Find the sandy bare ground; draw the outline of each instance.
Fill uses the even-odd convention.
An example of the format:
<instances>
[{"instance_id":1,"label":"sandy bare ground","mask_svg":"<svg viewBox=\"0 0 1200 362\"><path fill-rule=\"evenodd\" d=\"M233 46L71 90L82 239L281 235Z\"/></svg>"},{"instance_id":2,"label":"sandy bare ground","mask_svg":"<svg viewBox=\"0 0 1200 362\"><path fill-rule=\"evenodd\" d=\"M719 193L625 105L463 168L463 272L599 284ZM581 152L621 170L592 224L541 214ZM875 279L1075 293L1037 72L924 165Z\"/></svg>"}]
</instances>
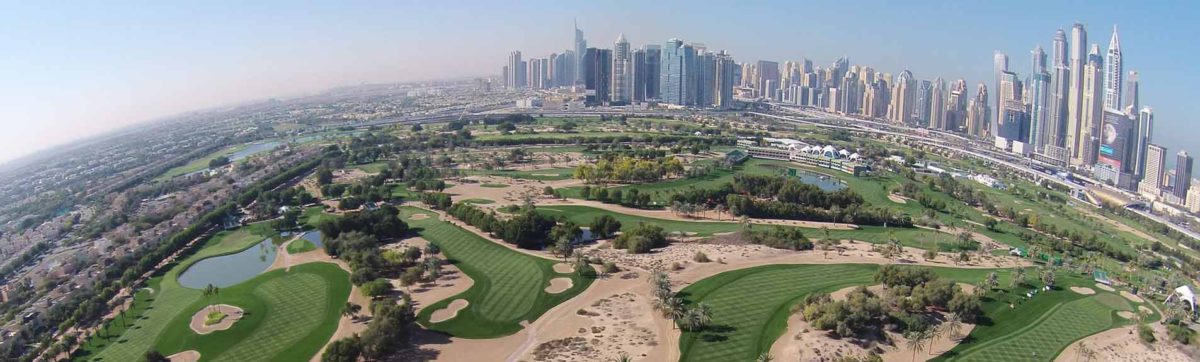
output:
<instances>
[{"instance_id":1,"label":"sandy bare ground","mask_svg":"<svg viewBox=\"0 0 1200 362\"><path fill-rule=\"evenodd\" d=\"M188 350L173 354L166 357L172 362L198 362L200 358L200 352L193 350Z\"/></svg>"},{"instance_id":2,"label":"sandy bare ground","mask_svg":"<svg viewBox=\"0 0 1200 362\"><path fill-rule=\"evenodd\" d=\"M907 199L901 195L893 194L890 193L888 196L889 200L893 201L893 202L901 204L905 204L907 203Z\"/></svg>"},{"instance_id":3,"label":"sandy bare ground","mask_svg":"<svg viewBox=\"0 0 1200 362\"><path fill-rule=\"evenodd\" d=\"M570 273L574 273L574 266L569 263L558 263L553 266L553 270L557 273L563 274Z\"/></svg>"},{"instance_id":4,"label":"sandy bare ground","mask_svg":"<svg viewBox=\"0 0 1200 362\"><path fill-rule=\"evenodd\" d=\"M1108 285L1100 283L1096 283L1095 286L1100 289L1106 291L1115 292L1114 288Z\"/></svg>"},{"instance_id":5,"label":"sandy bare ground","mask_svg":"<svg viewBox=\"0 0 1200 362\"><path fill-rule=\"evenodd\" d=\"M649 210L626 207L619 205L602 203L594 200L560 199L546 199L538 202L538 205L576 205L597 208L619 213L645 217L688 222L723 222L736 223L738 218L728 213L719 214L714 211L698 213L691 216L680 215L667 210ZM832 230L851 230L859 228L853 224L792 220L750 218L750 222L757 225L770 225L793 226L809 228L828 228Z\"/></svg>"},{"instance_id":6,"label":"sandy bare ground","mask_svg":"<svg viewBox=\"0 0 1200 362\"><path fill-rule=\"evenodd\" d=\"M439 323L453 318L462 310L469 306L469 301L462 299L456 299L450 303L446 308L435 310L430 317L430 323Z\"/></svg>"},{"instance_id":7,"label":"sandy bare ground","mask_svg":"<svg viewBox=\"0 0 1200 362\"><path fill-rule=\"evenodd\" d=\"M803 319L800 313L795 313L789 317L787 330L772 346L770 352L778 361L827 360L836 360L841 357L852 356L862 357L873 351L879 354L886 361L913 360L913 352L905 347L907 340L899 333L885 332L888 341L865 341L848 338L839 339L831 337L828 332L814 329ZM934 358L957 345L961 337L967 335L974 328L973 324L964 323L956 337L943 336L933 341L931 349L928 345L924 351L916 353L915 359L923 361ZM844 300L850 292L858 288L858 285L837 290L829 295L835 300ZM869 291L879 294L884 292L882 284L867 287Z\"/></svg>"},{"instance_id":8,"label":"sandy bare ground","mask_svg":"<svg viewBox=\"0 0 1200 362\"><path fill-rule=\"evenodd\" d=\"M464 178L464 182L457 183L443 191L460 200L478 198L493 200L495 204L477 205L483 207L496 207L524 202L526 195L539 199L543 196L543 189L547 186L558 188L581 185L583 181L571 179L554 181L522 180L496 176L470 176ZM482 186L486 184L503 184L509 186L504 188Z\"/></svg>"},{"instance_id":9,"label":"sandy bare ground","mask_svg":"<svg viewBox=\"0 0 1200 362\"><path fill-rule=\"evenodd\" d=\"M580 327L575 331L575 335L551 340L541 343L519 359L525 361L610 361L624 353L636 360L646 360L651 350L659 344L654 321L655 315L644 296L627 292L606 297L576 311L576 315L591 322L590 326Z\"/></svg>"},{"instance_id":10,"label":"sandy bare ground","mask_svg":"<svg viewBox=\"0 0 1200 362\"><path fill-rule=\"evenodd\" d=\"M1138 303L1144 303L1144 300L1139 296L1130 293L1126 291L1122 290L1119 294L1123 297L1133 302Z\"/></svg>"},{"instance_id":11,"label":"sandy bare ground","mask_svg":"<svg viewBox=\"0 0 1200 362\"><path fill-rule=\"evenodd\" d=\"M573 285L572 279L563 277L558 278L554 278L550 280L550 285L545 288L544 291L551 294L558 294L564 292L572 287Z\"/></svg>"},{"instance_id":12,"label":"sandy bare ground","mask_svg":"<svg viewBox=\"0 0 1200 362\"><path fill-rule=\"evenodd\" d=\"M1089 207L1075 208L1082 213L1094 219L1097 219L1114 227L1121 231L1127 232L1149 241L1161 241L1155 237L1145 233L1140 230L1133 228L1128 225L1109 218L1096 212ZM1169 245L1165 243L1163 245Z\"/></svg>"},{"instance_id":13,"label":"sandy bare ground","mask_svg":"<svg viewBox=\"0 0 1200 362\"><path fill-rule=\"evenodd\" d=\"M235 306L224 304L218 304L206 307L196 312L192 317L189 326L195 333L203 335L218 331L226 330L232 327L234 323L241 319L243 315L243 310ZM205 325L207 315L214 312L220 312L226 315L220 322L209 325Z\"/></svg>"},{"instance_id":14,"label":"sandy bare ground","mask_svg":"<svg viewBox=\"0 0 1200 362\"><path fill-rule=\"evenodd\" d=\"M1075 342L1066 348L1054 361L1061 362L1073 362L1083 360L1078 348L1083 345L1096 353L1094 360L1099 361L1163 362L1179 362L1200 360L1200 350L1193 346L1184 346L1169 341L1165 328L1161 323L1155 323L1151 325L1157 340L1154 344L1142 343L1137 334L1135 325L1117 328L1098 333Z\"/></svg>"},{"instance_id":15,"label":"sandy bare ground","mask_svg":"<svg viewBox=\"0 0 1200 362\"><path fill-rule=\"evenodd\" d=\"M1070 290L1076 293L1083 295L1091 295L1097 293L1093 289L1085 287L1078 287L1072 286L1074 287L1070 287Z\"/></svg>"}]
</instances>

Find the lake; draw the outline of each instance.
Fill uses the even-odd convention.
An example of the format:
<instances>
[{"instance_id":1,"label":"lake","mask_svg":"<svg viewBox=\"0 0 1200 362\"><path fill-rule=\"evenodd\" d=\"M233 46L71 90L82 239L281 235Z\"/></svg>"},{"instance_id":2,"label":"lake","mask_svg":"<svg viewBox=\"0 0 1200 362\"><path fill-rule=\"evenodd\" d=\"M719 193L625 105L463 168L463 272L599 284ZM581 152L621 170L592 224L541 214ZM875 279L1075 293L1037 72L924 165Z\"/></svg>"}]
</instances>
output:
<instances>
[{"instance_id":1,"label":"lake","mask_svg":"<svg viewBox=\"0 0 1200 362\"><path fill-rule=\"evenodd\" d=\"M839 190L846 187L838 178L823 174L801 170L796 170L796 174L795 176L805 183L814 185L824 191L830 192Z\"/></svg>"},{"instance_id":2,"label":"lake","mask_svg":"<svg viewBox=\"0 0 1200 362\"><path fill-rule=\"evenodd\" d=\"M193 264L178 277L178 281L182 286L194 289L202 289L211 284L218 287L228 287L250 279L262 273L273 263L276 257L276 246L271 238L266 238L261 242L238 253L207 258L201 260Z\"/></svg>"}]
</instances>

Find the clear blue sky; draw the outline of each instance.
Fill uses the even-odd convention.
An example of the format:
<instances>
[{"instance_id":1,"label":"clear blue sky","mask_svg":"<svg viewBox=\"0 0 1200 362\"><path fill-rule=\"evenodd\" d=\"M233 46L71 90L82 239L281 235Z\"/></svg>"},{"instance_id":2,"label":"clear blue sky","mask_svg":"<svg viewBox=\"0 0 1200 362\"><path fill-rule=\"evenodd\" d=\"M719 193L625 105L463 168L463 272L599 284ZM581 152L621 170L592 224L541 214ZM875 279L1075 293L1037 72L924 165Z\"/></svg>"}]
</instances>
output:
<instances>
[{"instance_id":1,"label":"clear blue sky","mask_svg":"<svg viewBox=\"0 0 1200 362\"><path fill-rule=\"evenodd\" d=\"M593 2L545 1L511 2L418 1L398 2L303 2L283 1L174 3L158 2L12 2L0 14L0 161L56 144L169 114L270 97L296 95L344 85L497 74L508 52L516 48L534 57L571 47L571 20L576 17L591 46L609 47L620 31L636 46L675 37L730 51L738 61L811 59L822 66L845 54L855 63L894 73L908 68L920 79L965 77L971 84L990 78L992 51L1008 52L1012 67L1023 75L1029 68L1029 52L1037 43L1047 47L1055 30L1079 21L1087 26L1090 41L1106 47L1112 26L1118 24L1127 69L1141 72L1141 103L1156 109L1155 141L1175 151L1184 148L1200 154L1200 144L1194 135L1200 108L1196 88L1200 83L1200 41L1200 3L1189 1L1023 1L983 2L809 1Z\"/></svg>"}]
</instances>

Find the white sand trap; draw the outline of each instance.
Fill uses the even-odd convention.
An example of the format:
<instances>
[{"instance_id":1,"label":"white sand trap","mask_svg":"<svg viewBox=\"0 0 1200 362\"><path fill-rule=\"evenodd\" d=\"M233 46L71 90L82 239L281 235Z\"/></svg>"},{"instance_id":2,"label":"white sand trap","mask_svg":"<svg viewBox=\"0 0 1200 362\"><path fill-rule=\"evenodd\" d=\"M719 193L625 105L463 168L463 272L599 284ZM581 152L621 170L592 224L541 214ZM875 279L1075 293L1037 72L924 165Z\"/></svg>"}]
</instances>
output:
<instances>
[{"instance_id":1,"label":"white sand trap","mask_svg":"<svg viewBox=\"0 0 1200 362\"><path fill-rule=\"evenodd\" d=\"M456 299L450 303L447 307L433 312L430 318L430 323L439 323L456 317L458 312L466 308L470 303L464 299Z\"/></svg>"},{"instance_id":2,"label":"white sand trap","mask_svg":"<svg viewBox=\"0 0 1200 362\"><path fill-rule=\"evenodd\" d=\"M1116 314L1120 317L1126 319L1133 319L1135 315L1133 312L1129 311L1120 311Z\"/></svg>"},{"instance_id":3,"label":"white sand trap","mask_svg":"<svg viewBox=\"0 0 1200 362\"><path fill-rule=\"evenodd\" d=\"M554 294L558 294L564 292L572 287L573 283L572 279L568 278L555 278L550 280L550 286L544 289L547 293Z\"/></svg>"},{"instance_id":4,"label":"white sand trap","mask_svg":"<svg viewBox=\"0 0 1200 362\"><path fill-rule=\"evenodd\" d=\"M198 334L202 335L229 329L237 321L243 316L243 309L231 305L219 304L218 305L205 307L195 313L190 322L191 329ZM205 325L207 315L213 312L220 312L226 315L221 321L215 324Z\"/></svg>"},{"instance_id":5,"label":"white sand trap","mask_svg":"<svg viewBox=\"0 0 1200 362\"><path fill-rule=\"evenodd\" d=\"M1096 283L1095 286L1100 289L1103 290L1113 292L1115 291L1115 289L1108 285L1100 283Z\"/></svg>"},{"instance_id":6,"label":"white sand trap","mask_svg":"<svg viewBox=\"0 0 1200 362\"><path fill-rule=\"evenodd\" d=\"M574 272L574 266L569 263L558 263L553 266L553 270L557 273L570 273Z\"/></svg>"},{"instance_id":7,"label":"white sand trap","mask_svg":"<svg viewBox=\"0 0 1200 362\"><path fill-rule=\"evenodd\" d=\"M890 201L901 204L906 204L907 200L903 197L895 194L889 194L888 197Z\"/></svg>"},{"instance_id":8,"label":"white sand trap","mask_svg":"<svg viewBox=\"0 0 1200 362\"><path fill-rule=\"evenodd\" d=\"M1096 293L1093 289L1085 287L1076 287L1072 286L1074 287L1070 287L1071 291L1083 295L1092 295Z\"/></svg>"},{"instance_id":9,"label":"white sand trap","mask_svg":"<svg viewBox=\"0 0 1200 362\"><path fill-rule=\"evenodd\" d=\"M560 176L560 174L556 173L533 173L532 176L542 176L555 177Z\"/></svg>"},{"instance_id":10,"label":"white sand trap","mask_svg":"<svg viewBox=\"0 0 1200 362\"><path fill-rule=\"evenodd\" d=\"M1144 300L1140 297L1136 295L1130 293L1126 291L1122 291L1121 290L1120 295L1133 302L1138 303L1144 303Z\"/></svg>"},{"instance_id":11,"label":"white sand trap","mask_svg":"<svg viewBox=\"0 0 1200 362\"><path fill-rule=\"evenodd\" d=\"M1153 311L1149 308L1143 305L1137 307L1140 313L1150 315L1148 314L1153 314Z\"/></svg>"},{"instance_id":12,"label":"white sand trap","mask_svg":"<svg viewBox=\"0 0 1200 362\"><path fill-rule=\"evenodd\" d=\"M428 214L421 213L417 213L410 216L411 221L412 220L422 220L430 218Z\"/></svg>"},{"instance_id":13,"label":"white sand trap","mask_svg":"<svg viewBox=\"0 0 1200 362\"><path fill-rule=\"evenodd\" d=\"M172 362L195 362L199 361L201 355L198 351L192 350L186 350L166 357Z\"/></svg>"}]
</instances>

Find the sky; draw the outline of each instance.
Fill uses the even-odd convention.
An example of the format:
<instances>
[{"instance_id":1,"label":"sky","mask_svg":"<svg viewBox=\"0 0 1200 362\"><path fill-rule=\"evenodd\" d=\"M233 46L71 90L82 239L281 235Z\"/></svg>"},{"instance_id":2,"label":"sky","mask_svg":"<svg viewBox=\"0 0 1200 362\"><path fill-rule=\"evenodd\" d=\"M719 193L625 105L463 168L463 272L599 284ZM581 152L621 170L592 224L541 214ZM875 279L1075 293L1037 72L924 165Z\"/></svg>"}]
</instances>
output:
<instances>
[{"instance_id":1,"label":"sky","mask_svg":"<svg viewBox=\"0 0 1200 362\"><path fill-rule=\"evenodd\" d=\"M609 47L622 31L635 48L674 37L729 51L737 61L810 59L823 67L844 54L854 63L894 74L908 68L918 79L963 78L971 85L991 79L993 51L1008 53L1011 68L1025 77L1030 67L1030 51L1039 44L1048 49L1055 30L1079 21L1087 27L1090 42L1106 48L1114 23L1119 29L1126 70L1140 71L1141 104L1155 109L1154 142L1167 146L1171 155L1183 148L1200 154L1200 143L1194 135L1200 108L1196 88L1200 81L1200 43L1193 39L1200 31L1200 2L1190 1L886 1L549 1L286 1L118 2L10 2L0 14L0 162L103 132L180 113L269 98L296 96L347 85L497 75L511 50L521 50L525 57L543 56L572 47L572 20L577 20L590 46Z\"/></svg>"}]
</instances>

